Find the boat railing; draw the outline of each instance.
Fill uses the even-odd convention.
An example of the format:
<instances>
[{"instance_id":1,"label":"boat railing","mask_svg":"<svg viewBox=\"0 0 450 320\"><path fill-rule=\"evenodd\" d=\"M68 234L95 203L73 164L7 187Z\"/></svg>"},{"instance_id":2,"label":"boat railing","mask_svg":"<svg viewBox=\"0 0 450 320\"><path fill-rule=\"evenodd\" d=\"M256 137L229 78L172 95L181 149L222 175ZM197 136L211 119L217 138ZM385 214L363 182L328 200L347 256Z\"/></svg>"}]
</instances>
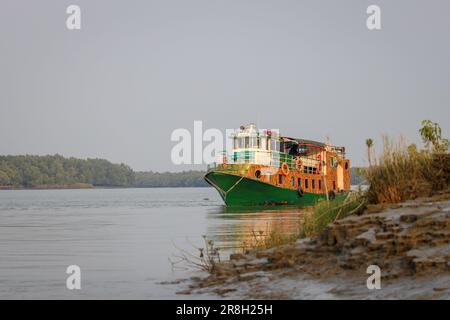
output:
<instances>
[{"instance_id":1,"label":"boat railing","mask_svg":"<svg viewBox=\"0 0 450 320\"><path fill-rule=\"evenodd\" d=\"M227 154L225 151L217 155L215 162L208 165L208 171L218 169L220 165L220 170L232 170L236 169L236 164L240 167L247 165L260 165L280 168L285 161L291 170L297 168L297 159L301 159L303 169L306 173L316 171L319 164L320 160L308 157L294 157L288 154L276 151L254 150L233 151L233 154Z\"/></svg>"}]
</instances>

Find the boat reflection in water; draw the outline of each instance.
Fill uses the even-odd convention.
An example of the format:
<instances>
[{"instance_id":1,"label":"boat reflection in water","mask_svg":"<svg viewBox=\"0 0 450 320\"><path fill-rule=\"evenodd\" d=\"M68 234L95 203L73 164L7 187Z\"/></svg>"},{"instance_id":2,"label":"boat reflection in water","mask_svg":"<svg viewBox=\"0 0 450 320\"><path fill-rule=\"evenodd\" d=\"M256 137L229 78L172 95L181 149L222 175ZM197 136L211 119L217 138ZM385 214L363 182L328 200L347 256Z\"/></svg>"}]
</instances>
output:
<instances>
[{"instance_id":1,"label":"boat reflection in water","mask_svg":"<svg viewBox=\"0 0 450 320\"><path fill-rule=\"evenodd\" d=\"M247 248L253 248L263 243L265 238L270 235L275 236L287 237L299 234L302 217L311 207L285 206L238 207L240 208L223 206L218 209L209 213L208 218L207 238L213 240L215 244L220 250L222 258L228 258L229 253L237 253L242 252Z\"/></svg>"}]
</instances>

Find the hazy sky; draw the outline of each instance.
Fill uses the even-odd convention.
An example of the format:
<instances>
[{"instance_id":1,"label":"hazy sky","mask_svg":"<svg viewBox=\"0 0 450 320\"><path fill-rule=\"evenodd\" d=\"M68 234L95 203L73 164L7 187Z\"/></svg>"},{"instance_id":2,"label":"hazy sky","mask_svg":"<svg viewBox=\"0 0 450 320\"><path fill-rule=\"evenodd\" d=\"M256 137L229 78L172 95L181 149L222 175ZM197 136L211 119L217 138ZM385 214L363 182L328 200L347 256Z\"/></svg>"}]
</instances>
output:
<instances>
[{"instance_id":1,"label":"hazy sky","mask_svg":"<svg viewBox=\"0 0 450 320\"><path fill-rule=\"evenodd\" d=\"M446 136L450 135L450 1L312 0L190 0L126 1L0 0L0 154L61 154L67 156L105 158L114 162L124 162L137 170L176 171L188 168L173 165L170 160L172 130L179 128L193 129L193 120L203 120L205 128L235 128L241 124L259 121L260 127L279 128L284 135L323 140L329 135L332 143L346 146L353 165L363 164L366 158L365 139L371 136L380 147L380 134L405 135L411 142L420 142L417 131L422 119L431 119L440 123ZM381 7L382 31L369 31L366 27L366 7L374 3ZM82 30L70 31L66 28L66 7L74 3L81 7Z\"/></svg>"}]
</instances>

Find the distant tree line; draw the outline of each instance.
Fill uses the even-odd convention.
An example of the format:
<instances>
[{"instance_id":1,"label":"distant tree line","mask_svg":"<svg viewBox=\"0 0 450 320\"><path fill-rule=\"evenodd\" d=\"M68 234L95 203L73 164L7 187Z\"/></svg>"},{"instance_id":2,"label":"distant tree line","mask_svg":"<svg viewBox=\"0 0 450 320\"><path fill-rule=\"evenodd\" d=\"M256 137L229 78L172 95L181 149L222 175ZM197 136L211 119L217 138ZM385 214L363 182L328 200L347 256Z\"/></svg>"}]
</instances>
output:
<instances>
[{"instance_id":1,"label":"distant tree line","mask_svg":"<svg viewBox=\"0 0 450 320\"><path fill-rule=\"evenodd\" d=\"M113 164L106 160L102 159L88 159L66 158L60 155L48 155L44 156L28 155L21 155L17 156L0 156L0 185L4 186L23 187L28 188L45 185L71 185L82 183L89 184L95 186L128 186L132 184L134 180L134 173L131 168L124 164Z\"/></svg>"},{"instance_id":2,"label":"distant tree line","mask_svg":"<svg viewBox=\"0 0 450 320\"><path fill-rule=\"evenodd\" d=\"M207 186L203 179L204 172L200 171L187 171L176 173L167 172L163 173L151 172L135 172L128 166L124 164L115 164L103 159L90 159L66 158L58 154L54 155L38 156L34 155L0 156L0 187L17 187L30 188L50 186L73 186L81 184L85 184L93 186L116 187L198 187Z\"/></svg>"},{"instance_id":3,"label":"distant tree line","mask_svg":"<svg viewBox=\"0 0 450 320\"><path fill-rule=\"evenodd\" d=\"M209 186L204 179L205 171L194 171L172 172L165 172L161 173L157 172L153 172L136 172L134 186L137 187L205 187Z\"/></svg>"}]
</instances>

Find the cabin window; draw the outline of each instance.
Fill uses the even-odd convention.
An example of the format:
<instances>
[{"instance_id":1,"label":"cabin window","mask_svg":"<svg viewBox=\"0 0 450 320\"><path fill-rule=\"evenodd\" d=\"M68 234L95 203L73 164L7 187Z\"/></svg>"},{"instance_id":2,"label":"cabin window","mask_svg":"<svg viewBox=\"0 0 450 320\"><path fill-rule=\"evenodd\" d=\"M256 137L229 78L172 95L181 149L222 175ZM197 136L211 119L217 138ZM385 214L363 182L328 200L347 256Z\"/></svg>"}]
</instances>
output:
<instances>
[{"instance_id":1,"label":"cabin window","mask_svg":"<svg viewBox=\"0 0 450 320\"><path fill-rule=\"evenodd\" d=\"M291 185L294 186L295 186L295 177L291 177Z\"/></svg>"},{"instance_id":2,"label":"cabin window","mask_svg":"<svg viewBox=\"0 0 450 320\"><path fill-rule=\"evenodd\" d=\"M246 136L245 139L245 143L244 148L248 149L250 146L250 137Z\"/></svg>"},{"instance_id":3,"label":"cabin window","mask_svg":"<svg viewBox=\"0 0 450 320\"><path fill-rule=\"evenodd\" d=\"M297 180L298 184L298 187L301 187L301 178L298 178L298 182Z\"/></svg>"},{"instance_id":4,"label":"cabin window","mask_svg":"<svg viewBox=\"0 0 450 320\"><path fill-rule=\"evenodd\" d=\"M251 142L250 147L252 148L256 148L258 147L257 138L256 136L252 137L251 138Z\"/></svg>"},{"instance_id":5,"label":"cabin window","mask_svg":"<svg viewBox=\"0 0 450 320\"><path fill-rule=\"evenodd\" d=\"M238 148L240 149L244 148L244 138L240 137L238 139Z\"/></svg>"},{"instance_id":6,"label":"cabin window","mask_svg":"<svg viewBox=\"0 0 450 320\"><path fill-rule=\"evenodd\" d=\"M322 188L322 180L318 180L318 189L321 190Z\"/></svg>"},{"instance_id":7,"label":"cabin window","mask_svg":"<svg viewBox=\"0 0 450 320\"><path fill-rule=\"evenodd\" d=\"M259 179L261 175L261 171L260 170L256 170L255 172L255 176L258 180Z\"/></svg>"},{"instance_id":8,"label":"cabin window","mask_svg":"<svg viewBox=\"0 0 450 320\"><path fill-rule=\"evenodd\" d=\"M271 151L275 151L275 152L279 151L279 141L275 139L270 139L270 145Z\"/></svg>"},{"instance_id":9,"label":"cabin window","mask_svg":"<svg viewBox=\"0 0 450 320\"><path fill-rule=\"evenodd\" d=\"M267 138L265 137L261 137L260 140L261 148L262 150L266 150L268 149L267 144Z\"/></svg>"},{"instance_id":10,"label":"cabin window","mask_svg":"<svg viewBox=\"0 0 450 320\"><path fill-rule=\"evenodd\" d=\"M306 190L309 186L309 180L307 179L305 179L305 188Z\"/></svg>"},{"instance_id":11,"label":"cabin window","mask_svg":"<svg viewBox=\"0 0 450 320\"><path fill-rule=\"evenodd\" d=\"M315 179L312 179L311 183L312 185L312 189L315 189Z\"/></svg>"},{"instance_id":12,"label":"cabin window","mask_svg":"<svg viewBox=\"0 0 450 320\"><path fill-rule=\"evenodd\" d=\"M314 174L317 174L317 168L314 167L312 170L313 175Z\"/></svg>"},{"instance_id":13,"label":"cabin window","mask_svg":"<svg viewBox=\"0 0 450 320\"><path fill-rule=\"evenodd\" d=\"M279 184L283 184L283 175L280 174L279 177Z\"/></svg>"},{"instance_id":14,"label":"cabin window","mask_svg":"<svg viewBox=\"0 0 450 320\"><path fill-rule=\"evenodd\" d=\"M237 149L238 147L238 139L239 138L235 137L233 139L233 149Z\"/></svg>"}]
</instances>

